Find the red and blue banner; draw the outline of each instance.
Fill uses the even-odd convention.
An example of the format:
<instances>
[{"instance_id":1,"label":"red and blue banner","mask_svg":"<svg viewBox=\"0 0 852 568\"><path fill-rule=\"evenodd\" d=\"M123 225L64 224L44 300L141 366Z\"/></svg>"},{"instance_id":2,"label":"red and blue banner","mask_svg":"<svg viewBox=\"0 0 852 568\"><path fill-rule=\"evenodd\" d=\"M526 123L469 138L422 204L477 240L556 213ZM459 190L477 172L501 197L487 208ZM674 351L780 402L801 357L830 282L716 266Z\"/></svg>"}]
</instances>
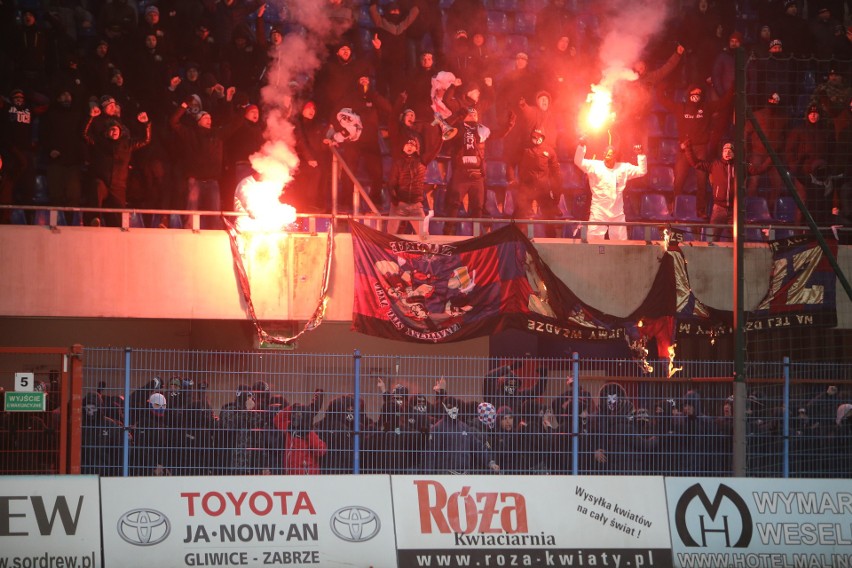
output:
<instances>
[{"instance_id":1,"label":"red and blue banner","mask_svg":"<svg viewBox=\"0 0 852 568\"><path fill-rule=\"evenodd\" d=\"M836 304L836 276L828 259L816 241L810 236L796 236L769 242L774 256L768 293L748 317L748 331L759 331L795 327L832 327L837 325ZM836 259L837 251L837 242L830 242L829 249Z\"/></svg>"},{"instance_id":2,"label":"red and blue banner","mask_svg":"<svg viewBox=\"0 0 852 568\"><path fill-rule=\"evenodd\" d=\"M422 343L443 343L490 335L505 329L523 329L532 333L576 339L614 339L624 337L622 320L603 313L583 303L542 261L533 245L515 225L509 225L480 237L450 243L432 243L407 240L371 229L353 221L351 228L353 239L355 277L353 313L353 329L369 335Z\"/></svg>"}]
</instances>

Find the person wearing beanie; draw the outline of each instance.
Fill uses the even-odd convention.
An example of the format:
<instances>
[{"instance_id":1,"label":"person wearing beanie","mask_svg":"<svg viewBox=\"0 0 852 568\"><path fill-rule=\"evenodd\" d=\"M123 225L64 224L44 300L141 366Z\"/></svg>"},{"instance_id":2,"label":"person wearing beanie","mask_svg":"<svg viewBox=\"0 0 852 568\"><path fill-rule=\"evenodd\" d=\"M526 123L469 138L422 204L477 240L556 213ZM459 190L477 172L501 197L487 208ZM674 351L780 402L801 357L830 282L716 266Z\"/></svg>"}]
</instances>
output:
<instances>
[{"instance_id":1,"label":"person wearing beanie","mask_svg":"<svg viewBox=\"0 0 852 568\"><path fill-rule=\"evenodd\" d=\"M220 448L220 455L218 459L221 473L227 475L242 475L254 473L253 468L253 459L254 455L251 449L256 447L254 429L260 422L260 414L254 412L255 408L254 393L249 385L242 384L237 387L234 400L224 405L220 410L216 445Z\"/></svg>"},{"instance_id":2,"label":"person wearing beanie","mask_svg":"<svg viewBox=\"0 0 852 568\"><path fill-rule=\"evenodd\" d=\"M762 104L754 104L753 109L754 123L758 125L770 142L785 140L788 133L789 125L788 111L789 105L787 100L776 91L772 91L766 97ZM757 196L760 183L768 184L769 194L767 198L770 210L774 210L774 204L784 188L780 174L776 168L770 167L766 176L748 176L747 181L747 196ZM763 164L768 157L768 151L759 136L753 123L748 121L745 128L746 146L750 151L747 161L752 164ZM786 64L786 61L770 61L765 62L770 65L775 63ZM771 88L767 82L766 89Z\"/></svg>"},{"instance_id":3,"label":"person wearing beanie","mask_svg":"<svg viewBox=\"0 0 852 568\"><path fill-rule=\"evenodd\" d=\"M434 160L441 148L442 142L436 131L426 137L431 146L421 150L421 140L415 135L410 136L403 144L401 152L394 156L387 182L390 195L391 205L389 213L390 217L401 216L421 219L425 217L423 206L427 165ZM414 234L422 236L428 233L428 227L423 227L421 221L410 221ZM397 233L403 221L396 219L389 219L386 232L393 234ZM438 127L430 127L434 132Z\"/></svg>"},{"instance_id":4,"label":"person wearing beanie","mask_svg":"<svg viewBox=\"0 0 852 568\"><path fill-rule=\"evenodd\" d=\"M219 179L223 175L224 161L224 147L225 141L236 124L226 118L223 124L214 126L212 116L205 111L198 112L195 125L183 123L182 119L189 107L190 101L184 101L171 115L169 123L183 146L185 153L185 173L188 193L186 207L191 210L222 211ZM213 229L221 227L221 220L216 217L204 216L201 220L201 229ZM232 87L227 92L228 102L233 98L234 91ZM230 109L229 104L224 109Z\"/></svg>"},{"instance_id":5,"label":"person wearing beanie","mask_svg":"<svg viewBox=\"0 0 852 568\"><path fill-rule=\"evenodd\" d=\"M780 40L786 52L796 58L812 57L813 53L813 39L807 22L800 13L798 4L802 0L785 0L782 14L779 18L770 24L774 37Z\"/></svg>"},{"instance_id":6,"label":"person wearing beanie","mask_svg":"<svg viewBox=\"0 0 852 568\"><path fill-rule=\"evenodd\" d=\"M337 474L348 474L353 472L354 462L354 451L356 432L356 404L354 395L343 395L335 398L330 402L322 418L316 425L315 429L318 436L326 445L327 451L321 462L322 473ZM373 426L365 408L365 402L363 398L357 403L360 422L357 427L363 440L372 433Z\"/></svg>"},{"instance_id":7,"label":"person wearing beanie","mask_svg":"<svg viewBox=\"0 0 852 568\"><path fill-rule=\"evenodd\" d=\"M313 422L316 414L322 405L322 392L318 391L311 404L296 403L291 405L275 416L275 426L284 432L284 455L282 467L282 473L286 475L314 475L320 473L322 459L327 454L327 445L316 432Z\"/></svg>"},{"instance_id":8,"label":"person wearing beanie","mask_svg":"<svg viewBox=\"0 0 852 568\"><path fill-rule=\"evenodd\" d=\"M100 107L94 106L90 109L90 117L84 128L83 135L91 149L89 173L89 186L87 190L90 202L96 207L121 209L127 207L127 189L131 157L134 152L149 144L151 139L151 125L146 113L142 112L135 117L144 130L142 136L131 135L122 128L122 123L109 119L104 125L103 131L99 134L92 129L93 120L101 114ZM116 214L105 216L108 226L120 226L120 216ZM89 223L95 226L101 225L100 216L90 218Z\"/></svg>"},{"instance_id":9,"label":"person wearing beanie","mask_svg":"<svg viewBox=\"0 0 852 568\"><path fill-rule=\"evenodd\" d=\"M475 434L476 430L467 424L461 415L458 402L452 396L441 399L441 404L444 414L430 429L429 444L425 462L425 474L470 474L483 471L497 472L501 470L493 454L485 445L483 439Z\"/></svg>"},{"instance_id":10,"label":"person wearing beanie","mask_svg":"<svg viewBox=\"0 0 852 568\"><path fill-rule=\"evenodd\" d=\"M405 81L411 70L408 65L408 39L405 33L419 15L420 9L417 5L413 5L409 8L405 8L397 1L390 2L380 11L377 0L372 0L369 9L369 14L376 31L374 37L379 43L379 48L375 51L377 88L379 92L390 100L396 99L405 87Z\"/></svg>"},{"instance_id":11,"label":"person wearing beanie","mask_svg":"<svg viewBox=\"0 0 852 568\"><path fill-rule=\"evenodd\" d=\"M529 141L522 153L518 169L518 175L519 185L517 207L517 216L521 218L530 218L534 217L551 218L555 217L557 213L556 205L562 189L560 169L555 147L543 130L535 128L530 133Z\"/></svg>"},{"instance_id":12,"label":"person wearing beanie","mask_svg":"<svg viewBox=\"0 0 852 568\"><path fill-rule=\"evenodd\" d=\"M493 131L481 122L478 110L473 106L454 115L449 122L458 124L458 133L447 144L447 152L451 157L452 172L446 196L445 216L455 218L461 215L463 199L468 196L467 216L473 218L482 217L485 194L485 148L487 141L502 138L515 127L516 115L512 112L507 113L504 124ZM458 230L458 222L447 222L444 228L444 235L454 235Z\"/></svg>"},{"instance_id":13,"label":"person wearing beanie","mask_svg":"<svg viewBox=\"0 0 852 568\"><path fill-rule=\"evenodd\" d=\"M724 140L721 147L720 157L712 160L697 159L689 141L682 143L681 147L690 166L708 175L712 191L713 205L709 223L714 224L730 224L732 220L733 209L737 192L734 159L734 145L732 141ZM747 172L748 176L757 176L768 170L771 166L771 159L767 156L761 164L747 164ZM711 243L717 237L718 229L708 229L708 239Z\"/></svg>"},{"instance_id":14,"label":"person wearing beanie","mask_svg":"<svg viewBox=\"0 0 852 568\"><path fill-rule=\"evenodd\" d=\"M84 125L84 118L69 89L62 89L51 104L39 125L41 143L47 155L47 178L48 190L51 205L78 207L82 205L82 169L85 146L84 141L78 136Z\"/></svg>"},{"instance_id":15,"label":"person wearing beanie","mask_svg":"<svg viewBox=\"0 0 852 568\"><path fill-rule=\"evenodd\" d=\"M831 214L830 207L827 212L815 198L819 195L824 195L832 149L834 142L833 131L819 106L812 102L805 111L805 120L793 128L787 136L782 159L787 164L797 192L803 202L813 211L820 210L817 222L830 221L824 213ZM801 218L801 214L797 211L797 223ZM818 188L814 180L824 186Z\"/></svg>"},{"instance_id":16,"label":"person wearing beanie","mask_svg":"<svg viewBox=\"0 0 852 568\"><path fill-rule=\"evenodd\" d=\"M704 413L702 406L702 398L697 391L691 389L684 394L681 403L683 418L677 422L674 446L678 471L685 475L723 475L729 473L720 470L720 465L725 462L719 459L720 455L721 439L717 432L715 421Z\"/></svg>"},{"instance_id":17,"label":"person wearing beanie","mask_svg":"<svg viewBox=\"0 0 852 568\"><path fill-rule=\"evenodd\" d=\"M224 173L222 203L232 203L234 196L233 190L239 182L251 174L252 168L250 161L250 157L261 149L265 141L264 137L265 123L261 119L260 108L254 104L248 104L242 109L242 117L234 117L234 123L225 140L224 155L226 160Z\"/></svg>"}]
</instances>

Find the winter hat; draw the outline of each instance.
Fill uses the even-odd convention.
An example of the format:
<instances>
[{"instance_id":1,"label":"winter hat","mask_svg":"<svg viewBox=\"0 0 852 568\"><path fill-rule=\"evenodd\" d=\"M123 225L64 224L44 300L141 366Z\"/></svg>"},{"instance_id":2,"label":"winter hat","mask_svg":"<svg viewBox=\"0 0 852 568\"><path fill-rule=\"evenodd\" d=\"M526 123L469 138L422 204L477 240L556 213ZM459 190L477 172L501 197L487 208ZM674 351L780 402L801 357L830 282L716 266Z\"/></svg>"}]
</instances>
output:
<instances>
[{"instance_id":1,"label":"winter hat","mask_svg":"<svg viewBox=\"0 0 852 568\"><path fill-rule=\"evenodd\" d=\"M456 40L461 38L466 39L468 38L468 34L466 30L461 29L456 31L455 36Z\"/></svg>"},{"instance_id":2,"label":"winter hat","mask_svg":"<svg viewBox=\"0 0 852 568\"><path fill-rule=\"evenodd\" d=\"M734 40L734 39L741 43L743 42L743 35L742 33L738 31L734 31L729 37L729 39Z\"/></svg>"},{"instance_id":3,"label":"winter hat","mask_svg":"<svg viewBox=\"0 0 852 568\"><path fill-rule=\"evenodd\" d=\"M150 5L145 8L145 14L151 13L155 13L159 14L159 8L154 5Z\"/></svg>"},{"instance_id":4,"label":"winter hat","mask_svg":"<svg viewBox=\"0 0 852 568\"><path fill-rule=\"evenodd\" d=\"M518 52L516 55L516 59L520 59L529 60L529 57L527 53L523 52Z\"/></svg>"},{"instance_id":5,"label":"winter hat","mask_svg":"<svg viewBox=\"0 0 852 568\"><path fill-rule=\"evenodd\" d=\"M165 396L161 393L153 393L149 398L148 402L150 407L156 410L165 409L167 405L167 401Z\"/></svg>"},{"instance_id":6,"label":"winter hat","mask_svg":"<svg viewBox=\"0 0 852 568\"><path fill-rule=\"evenodd\" d=\"M769 97L767 102L771 105L778 105L780 102L780 95L777 93L771 93L773 94Z\"/></svg>"},{"instance_id":7,"label":"winter hat","mask_svg":"<svg viewBox=\"0 0 852 568\"><path fill-rule=\"evenodd\" d=\"M489 428L493 428L496 423L497 417L497 411L492 403L482 402L477 406L479 421Z\"/></svg>"},{"instance_id":8,"label":"winter hat","mask_svg":"<svg viewBox=\"0 0 852 568\"><path fill-rule=\"evenodd\" d=\"M19 88L15 88L17 89L13 89L10 93L10 98L14 98L16 96L24 96L24 91Z\"/></svg>"},{"instance_id":9,"label":"winter hat","mask_svg":"<svg viewBox=\"0 0 852 568\"><path fill-rule=\"evenodd\" d=\"M100 102L100 107L105 108L111 104L115 104L116 102L114 98L113 97L108 95L105 95L101 97Z\"/></svg>"},{"instance_id":10,"label":"winter hat","mask_svg":"<svg viewBox=\"0 0 852 568\"><path fill-rule=\"evenodd\" d=\"M415 154L420 152L420 144L419 140L415 137L411 137L406 140L406 141L403 146L408 145L410 144L414 146L415 150Z\"/></svg>"},{"instance_id":11,"label":"winter hat","mask_svg":"<svg viewBox=\"0 0 852 568\"><path fill-rule=\"evenodd\" d=\"M769 48L771 49L775 47L782 47L782 43L781 40L777 39L772 39L769 44Z\"/></svg>"},{"instance_id":12,"label":"winter hat","mask_svg":"<svg viewBox=\"0 0 852 568\"><path fill-rule=\"evenodd\" d=\"M497 411L497 418L502 419L508 416L514 416L514 412L511 407L507 406L501 406Z\"/></svg>"}]
</instances>

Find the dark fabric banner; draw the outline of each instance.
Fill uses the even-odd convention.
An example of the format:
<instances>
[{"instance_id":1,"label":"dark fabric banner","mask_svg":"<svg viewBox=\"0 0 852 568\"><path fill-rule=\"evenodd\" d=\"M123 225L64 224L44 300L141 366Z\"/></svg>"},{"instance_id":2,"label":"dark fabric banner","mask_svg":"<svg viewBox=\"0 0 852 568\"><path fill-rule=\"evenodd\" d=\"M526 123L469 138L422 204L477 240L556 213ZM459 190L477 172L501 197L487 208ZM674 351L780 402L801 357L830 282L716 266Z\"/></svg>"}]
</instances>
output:
<instances>
[{"instance_id":1,"label":"dark fabric banner","mask_svg":"<svg viewBox=\"0 0 852 568\"><path fill-rule=\"evenodd\" d=\"M510 225L477 238L442 244L407 240L371 229L358 222L350 222L353 241L355 295L353 309L353 330L370 335L421 343L443 343L490 335L505 329L523 329L536 334L573 339L615 339L624 337L623 320L603 313L583 303L543 262L532 244L515 225Z\"/></svg>"},{"instance_id":2,"label":"dark fabric banner","mask_svg":"<svg viewBox=\"0 0 852 568\"><path fill-rule=\"evenodd\" d=\"M769 246L773 253L773 263L768 292L762 301L748 316L747 331L757 331L795 327L832 327L837 325L836 304L836 276L830 263L816 241L810 236L797 236L770 242ZM831 252L836 258L837 252L836 241L828 244Z\"/></svg>"},{"instance_id":3,"label":"dark fabric banner","mask_svg":"<svg viewBox=\"0 0 852 568\"><path fill-rule=\"evenodd\" d=\"M682 252L678 246L671 246L667 254L672 262L676 301L675 313L677 322L675 334L686 336L706 336L711 338L732 333L732 327L733 315L731 311L716 309L706 305L697 298L691 288L686 260Z\"/></svg>"}]
</instances>

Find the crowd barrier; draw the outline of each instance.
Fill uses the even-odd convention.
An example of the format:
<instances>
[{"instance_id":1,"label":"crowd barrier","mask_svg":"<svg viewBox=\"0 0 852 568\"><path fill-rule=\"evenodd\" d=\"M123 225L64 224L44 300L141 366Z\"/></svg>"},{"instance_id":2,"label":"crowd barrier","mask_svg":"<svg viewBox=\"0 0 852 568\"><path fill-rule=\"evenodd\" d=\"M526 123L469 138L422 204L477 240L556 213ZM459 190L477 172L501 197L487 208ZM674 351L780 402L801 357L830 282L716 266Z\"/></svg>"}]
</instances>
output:
<instances>
[{"instance_id":1,"label":"crowd barrier","mask_svg":"<svg viewBox=\"0 0 852 568\"><path fill-rule=\"evenodd\" d=\"M295 476L119 479L91 476L5 477L0 499L0 568L74 568L171 566L361 566L368 567L475 566L611 566L616 568L852 566L852 491L843 481L723 479L716 478L547 476L537 478L466 476L344 476L320 478Z\"/></svg>"}]
</instances>

